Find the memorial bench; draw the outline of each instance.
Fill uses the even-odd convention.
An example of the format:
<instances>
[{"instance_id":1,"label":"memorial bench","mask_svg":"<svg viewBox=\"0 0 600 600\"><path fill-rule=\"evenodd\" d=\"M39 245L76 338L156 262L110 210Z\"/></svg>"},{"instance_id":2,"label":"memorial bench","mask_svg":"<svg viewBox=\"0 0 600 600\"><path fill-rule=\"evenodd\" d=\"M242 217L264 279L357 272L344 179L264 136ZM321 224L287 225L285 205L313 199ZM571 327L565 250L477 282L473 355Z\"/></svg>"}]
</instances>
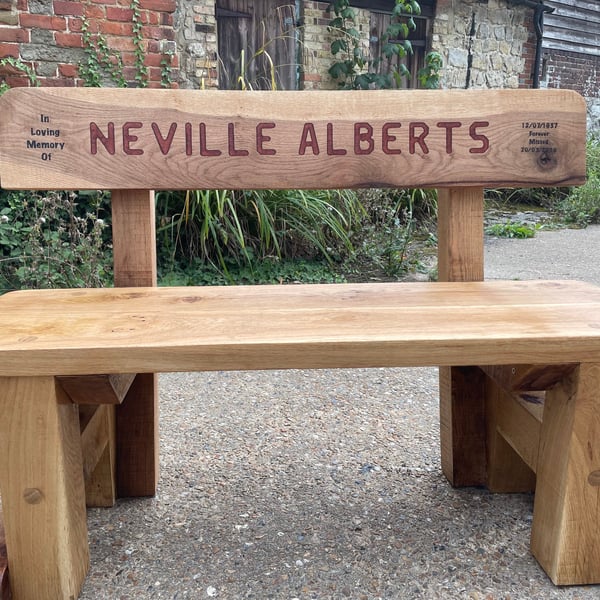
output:
<instances>
[{"instance_id":1,"label":"memorial bench","mask_svg":"<svg viewBox=\"0 0 600 600\"><path fill-rule=\"evenodd\" d=\"M493 491L535 490L531 550L555 584L600 583L600 288L572 281L483 281L483 186L575 186L585 180L585 104L575 93L560 91L246 92L80 89L18 89L0 98L0 184L7 189L111 189L115 288L17 291L0 297L0 484L11 587L15 600L74 598L79 594L89 563L85 506L111 506L117 496L154 495L158 476L156 372L208 370L440 366L442 466L452 485L486 485ZM439 187L439 282L230 287L156 288L153 189L398 187ZM543 409L527 400L531 391L547 391Z\"/></svg>"}]
</instances>

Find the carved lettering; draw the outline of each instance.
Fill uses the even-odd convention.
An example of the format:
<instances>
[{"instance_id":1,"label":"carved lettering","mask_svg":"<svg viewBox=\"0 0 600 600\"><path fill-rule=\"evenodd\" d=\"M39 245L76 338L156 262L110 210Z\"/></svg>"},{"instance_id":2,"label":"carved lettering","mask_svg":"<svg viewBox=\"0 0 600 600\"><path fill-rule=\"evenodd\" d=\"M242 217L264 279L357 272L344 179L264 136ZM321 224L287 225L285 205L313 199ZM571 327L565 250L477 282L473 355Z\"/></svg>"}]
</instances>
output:
<instances>
[{"instance_id":1,"label":"carved lettering","mask_svg":"<svg viewBox=\"0 0 600 600\"><path fill-rule=\"evenodd\" d=\"M228 150L229 156L249 156L249 151L245 149L237 149L235 145L235 123L228 123Z\"/></svg>"},{"instance_id":2,"label":"carved lettering","mask_svg":"<svg viewBox=\"0 0 600 600\"><path fill-rule=\"evenodd\" d=\"M200 148L200 156L219 156L222 154L220 150L216 149L208 149L206 141L206 123L199 123Z\"/></svg>"},{"instance_id":3,"label":"carved lettering","mask_svg":"<svg viewBox=\"0 0 600 600\"><path fill-rule=\"evenodd\" d=\"M96 155L98 151L98 140L102 144L109 154L114 155L115 153L115 129L113 121L107 124L108 132L105 136L96 123L92 122L90 125L90 151L92 155Z\"/></svg>"},{"instance_id":4,"label":"carved lettering","mask_svg":"<svg viewBox=\"0 0 600 600\"><path fill-rule=\"evenodd\" d=\"M138 136L130 133L131 129L139 129L143 127L143 123L139 122L127 122L122 126L123 144L123 150L125 154L130 155L140 155L144 154L144 150L140 148L132 148L131 144L138 141Z\"/></svg>"},{"instance_id":5,"label":"carved lettering","mask_svg":"<svg viewBox=\"0 0 600 600\"><path fill-rule=\"evenodd\" d=\"M418 144L424 154L428 154L429 150L426 144L425 139L429 133L429 126L423 122L411 122L409 125L409 154L415 154L416 150L416 145ZM421 130L420 134L417 135L417 129Z\"/></svg>"},{"instance_id":6,"label":"carved lettering","mask_svg":"<svg viewBox=\"0 0 600 600\"><path fill-rule=\"evenodd\" d=\"M452 154L453 150L453 140L452 133L454 128L460 128L462 124L456 121L446 121L442 122L438 122L436 127L444 128L446 131L446 154Z\"/></svg>"},{"instance_id":7,"label":"carved lettering","mask_svg":"<svg viewBox=\"0 0 600 600\"><path fill-rule=\"evenodd\" d=\"M327 155L331 156L334 155L347 155L347 150L342 148L335 148L334 143L333 136L334 128L332 123L327 123Z\"/></svg>"},{"instance_id":8,"label":"carved lettering","mask_svg":"<svg viewBox=\"0 0 600 600\"><path fill-rule=\"evenodd\" d=\"M397 154L401 154L401 148L391 148L390 144L396 141L397 137L389 132L393 129L398 129L401 127L401 123L397 122L388 122L383 125L382 130L382 151L386 154L390 155Z\"/></svg>"},{"instance_id":9,"label":"carved lettering","mask_svg":"<svg viewBox=\"0 0 600 600\"><path fill-rule=\"evenodd\" d=\"M488 121L475 121L470 125L469 132L470 137L475 141L481 142L481 146L479 147L470 148L469 151L472 154L482 154L486 153L489 149L490 145L489 139L483 134L477 133L477 129L490 126Z\"/></svg>"},{"instance_id":10,"label":"carved lettering","mask_svg":"<svg viewBox=\"0 0 600 600\"><path fill-rule=\"evenodd\" d=\"M373 137L373 127L368 123L364 122L354 123L354 153L357 155L366 155L373 152L375 145ZM366 147L363 146L366 142Z\"/></svg>"},{"instance_id":11,"label":"carved lettering","mask_svg":"<svg viewBox=\"0 0 600 600\"><path fill-rule=\"evenodd\" d=\"M271 141L271 137L263 133L263 129L274 129L276 126L276 124L272 122L261 122L256 127L256 148L259 155L276 155L276 150L272 148L265 148L264 143Z\"/></svg>"},{"instance_id":12,"label":"carved lettering","mask_svg":"<svg viewBox=\"0 0 600 600\"><path fill-rule=\"evenodd\" d=\"M163 155L167 155L170 150L177 127L177 123L172 123L170 127L166 138L163 138L158 124L154 122L151 125L151 126L161 151Z\"/></svg>"},{"instance_id":13,"label":"carved lettering","mask_svg":"<svg viewBox=\"0 0 600 600\"><path fill-rule=\"evenodd\" d=\"M314 155L319 155L320 151L313 123L305 123L302 132L300 141L298 155L305 155L307 148L311 149Z\"/></svg>"}]
</instances>

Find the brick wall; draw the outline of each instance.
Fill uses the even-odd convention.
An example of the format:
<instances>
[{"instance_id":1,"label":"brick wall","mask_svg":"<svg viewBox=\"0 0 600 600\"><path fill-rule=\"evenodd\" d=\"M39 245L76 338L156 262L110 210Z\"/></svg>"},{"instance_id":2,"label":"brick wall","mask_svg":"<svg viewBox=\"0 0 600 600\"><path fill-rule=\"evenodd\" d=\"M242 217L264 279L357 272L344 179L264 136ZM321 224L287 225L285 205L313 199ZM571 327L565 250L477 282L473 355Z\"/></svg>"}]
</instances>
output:
<instances>
[{"instance_id":1,"label":"brick wall","mask_svg":"<svg viewBox=\"0 0 600 600\"><path fill-rule=\"evenodd\" d=\"M176 51L173 14L176 7L176 0L140 0L135 11L131 0L90 0L83 2L67 0L0 0L0 58L14 57L33 69L42 86L84 86L80 65L86 64L91 47L101 47L105 41L108 51L102 54L114 64L121 60L116 69L124 78L128 86L138 86L140 77L149 87L176 86L172 81L177 80L178 58ZM0 80L5 80L11 87L29 85L28 78L20 71L10 66L0 67ZM142 56L143 70L136 64L136 36ZM115 84L104 67L101 74L103 84ZM139 34L134 33L136 21L139 26Z\"/></svg>"}]
</instances>

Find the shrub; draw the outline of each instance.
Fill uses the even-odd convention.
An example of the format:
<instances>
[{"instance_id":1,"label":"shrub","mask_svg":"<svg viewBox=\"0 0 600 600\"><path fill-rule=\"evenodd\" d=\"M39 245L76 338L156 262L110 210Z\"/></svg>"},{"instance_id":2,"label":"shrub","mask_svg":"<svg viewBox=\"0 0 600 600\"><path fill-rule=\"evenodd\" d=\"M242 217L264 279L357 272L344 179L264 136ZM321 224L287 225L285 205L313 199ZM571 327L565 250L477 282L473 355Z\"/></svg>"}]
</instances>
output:
<instances>
[{"instance_id":1,"label":"shrub","mask_svg":"<svg viewBox=\"0 0 600 600\"><path fill-rule=\"evenodd\" d=\"M0 293L14 289L29 288L82 287L98 287L109 283L112 261L109 245L105 238L108 226L104 219L106 198L101 194L91 192L80 198L74 192L10 192L0 190Z\"/></svg>"},{"instance_id":2,"label":"shrub","mask_svg":"<svg viewBox=\"0 0 600 600\"><path fill-rule=\"evenodd\" d=\"M587 181L583 186L574 188L569 195L560 202L558 209L563 219L568 223L583 227L589 224L600 223L600 138L589 138L587 145Z\"/></svg>"}]
</instances>

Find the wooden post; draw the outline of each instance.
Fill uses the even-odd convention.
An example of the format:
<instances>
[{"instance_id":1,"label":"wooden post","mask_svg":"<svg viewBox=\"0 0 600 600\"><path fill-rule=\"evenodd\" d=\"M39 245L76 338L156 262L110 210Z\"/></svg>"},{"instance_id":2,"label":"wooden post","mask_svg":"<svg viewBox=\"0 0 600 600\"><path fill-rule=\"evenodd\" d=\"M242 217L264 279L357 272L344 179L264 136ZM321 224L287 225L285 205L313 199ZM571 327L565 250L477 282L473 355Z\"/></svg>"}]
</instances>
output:
<instances>
[{"instance_id":1,"label":"wooden post","mask_svg":"<svg viewBox=\"0 0 600 600\"><path fill-rule=\"evenodd\" d=\"M15 600L45 597L60 599L76 598L80 591L89 563L83 470L80 442L78 406L71 403L53 377L0 378L0 457L0 488L8 553L11 591Z\"/></svg>"},{"instance_id":2,"label":"wooden post","mask_svg":"<svg viewBox=\"0 0 600 600\"><path fill-rule=\"evenodd\" d=\"M158 384L156 374L138 374L123 402L116 410L117 484L117 496L151 496L155 494L158 478L159 461L158 418ZM112 197L114 270L115 286L121 287L157 286L154 191L144 190L112 190Z\"/></svg>"},{"instance_id":3,"label":"wooden post","mask_svg":"<svg viewBox=\"0 0 600 600\"><path fill-rule=\"evenodd\" d=\"M453 486L483 485L486 481L485 375L476 367L441 367L440 372L440 416L442 467L444 473ZM438 277L440 281L481 281L484 276L483 249L483 188L450 188L438 190Z\"/></svg>"},{"instance_id":4,"label":"wooden post","mask_svg":"<svg viewBox=\"0 0 600 600\"><path fill-rule=\"evenodd\" d=\"M538 460L537 480L531 543L531 551L556 585L574 585L600 581L600 364L582 364L575 372L546 393Z\"/></svg>"}]
</instances>

